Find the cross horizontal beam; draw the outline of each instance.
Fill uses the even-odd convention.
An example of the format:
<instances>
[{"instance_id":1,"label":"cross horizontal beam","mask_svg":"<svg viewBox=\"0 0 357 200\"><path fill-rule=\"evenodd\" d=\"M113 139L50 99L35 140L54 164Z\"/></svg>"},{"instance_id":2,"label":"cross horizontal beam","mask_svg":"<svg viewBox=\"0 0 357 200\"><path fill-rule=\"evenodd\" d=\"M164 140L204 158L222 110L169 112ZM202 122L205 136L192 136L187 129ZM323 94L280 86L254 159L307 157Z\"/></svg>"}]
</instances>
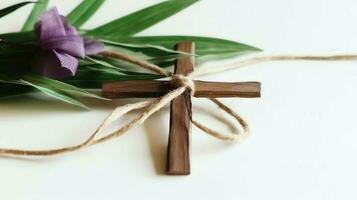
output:
<instances>
[{"instance_id":1,"label":"cross horizontal beam","mask_svg":"<svg viewBox=\"0 0 357 200\"><path fill-rule=\"evenodd\" d=\"M134 97L139 98L153 97L157 97L161 96L165 94L171 90L175 89L169 81L141 80L137 81L124 81L104 84L102 90L102 96L109 98L130 98ZM195 80L195 90L194 97L215 98L233 97L252 98L256 98L261 96L260 92L261 90L261 84L258 82L215 82L201 81Z\"/></svg>"},{"instance_id":2,"label":"cross horizontal beam","mask_svg":"<svg viewBox=\"0 0 357 200\"><path fill-rule=\"evenodd\" d=\"M176 175L186 175L190 174L190 140L192 111L191 92L188 87L184 92L171 101L170 122L170 129L167 156L167 174ZM102 92L102 96L113 99L118 98L133 98L160 97L177 88L171 81L159 80L135 80L131 81L125 81L103 84ZM195 88L193 96L198 97L211 98L234 97L253 98L260 97L261 85L259 82L213 82L193 80ZM187 57L179 57L176 61L174 74L186 76L193 72L195 63L194 56ZM193 42L183 42L176 45L176 50L188 53L194 55L195 46Z\"/></svg>"}]
</instances>

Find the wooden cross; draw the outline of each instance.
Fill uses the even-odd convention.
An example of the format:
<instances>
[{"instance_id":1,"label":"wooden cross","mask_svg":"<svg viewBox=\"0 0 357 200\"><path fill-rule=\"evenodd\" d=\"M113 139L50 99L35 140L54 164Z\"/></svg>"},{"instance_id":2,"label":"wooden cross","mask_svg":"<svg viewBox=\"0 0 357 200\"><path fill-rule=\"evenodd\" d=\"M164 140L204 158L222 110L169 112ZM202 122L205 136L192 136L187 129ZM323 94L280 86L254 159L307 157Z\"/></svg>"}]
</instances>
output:
<instances>
[{"instance_id":1,"label":"wooden cross","mask_svg":"<svg viewBox=\"0 0 357 200\"><path fill-rule=\"evenodd\" d=\"M191 112L191 100L190 91L186 90L184 93L177 97L171 102L170 123L170 130L167 155L167 173L173 175L186 175L190 174L190 152ZM103 84L102 96L109 98L124 98L137 97L141 98L148 97L159 97L176 88L169 81L147 80L140 80L136 81L125 81ZM238 97L251 98L260 97L260 82L236 82L232 83L199 81L195 79L195 90L194 97L214 98L219 97ZM194 67L194 56L187 56L177 59L174 74L187 75L193 71ZM184 42L176 45L176 50L193 54L194 54L194 43L190 42Z\"/></svg>"}]
</instances>

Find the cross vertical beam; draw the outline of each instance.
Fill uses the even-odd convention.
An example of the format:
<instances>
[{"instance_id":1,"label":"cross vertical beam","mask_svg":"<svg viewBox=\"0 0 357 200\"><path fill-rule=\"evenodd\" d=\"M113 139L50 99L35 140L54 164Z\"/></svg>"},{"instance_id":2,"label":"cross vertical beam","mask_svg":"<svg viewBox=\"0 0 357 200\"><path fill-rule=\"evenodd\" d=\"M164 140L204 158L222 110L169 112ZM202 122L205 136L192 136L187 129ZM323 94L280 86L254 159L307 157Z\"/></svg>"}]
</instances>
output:
<instances>
[{"instance_id":1,"label":"cross vertical beam","mask_svg":"<svg viewBox=\"0 0 357 200\"><path fill-rule=\"evenodd\" d=\"M190 122L191 114L191 100L190 91L186 90L184 93L177 97L171 102L170 123L170 129L168 146L167 157L167 173L173 175L186 175L190 174L190 155L191 121ZM175 69L175 74L187 75L193 71L194 65L194 56L185 56L177 59ZM194 43L190 42L183 42L185 43L180 43L176 46L176 50L194 54Z\"/></svg>"},{"instance_id":2,"label":"cross vertical beam","mask_svg":"<svg viewBox=\"0 0 357 200\"><path fill-rule=\"evenodd\" d=\"M187 90L182 94L174 99L171 103L170 124L170 131L167 155L167 173L173 175L186 175L190 174L190 143L191 121L191 100L190 91ZM159 97L178 87L169 80L133 80L131 81L123 81L103 84L102 96L109 98L134 98ZM261 85L259 82L212 82L193 80L195 87L194 97L215 98L219 97L224 98L234 97L253 98L260 97ZM187 75L193 71L194 65L194 56L178 58L175 67L175 74ZM194 54L194 44L189 42L185 42L183 43L179 43L176 47L177 50Z\"/></svg>"}]
</instances>

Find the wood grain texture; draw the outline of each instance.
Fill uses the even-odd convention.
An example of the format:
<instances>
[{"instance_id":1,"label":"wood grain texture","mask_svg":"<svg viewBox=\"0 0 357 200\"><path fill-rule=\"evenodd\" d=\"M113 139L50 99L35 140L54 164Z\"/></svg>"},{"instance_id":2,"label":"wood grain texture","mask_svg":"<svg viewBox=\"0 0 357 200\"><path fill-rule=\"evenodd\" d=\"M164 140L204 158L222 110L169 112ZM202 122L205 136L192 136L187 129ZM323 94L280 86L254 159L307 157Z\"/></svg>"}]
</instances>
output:
<instances>
[{"instance_id":1,"label":"wood grain texture","mask_svg":"<svg viewBox=\"0 0 357 200\"><path fill-rule=\"evenodd\" d=\"M170 82L170 81L142 80L137 81L126 81L111 83L107 83L103 85L102 94L103 97L115 99L116 98L139 98L158 97L168 93L169 91L174 89ZM261 85L259 82L217 82L199 81L195 81L195 91L194 96L200 98L228 98L232 97L251 98L255 98L260 97Z\"/></svg>"},{"instance_id":2,"label":"wood grain texture","mask_svg":"<svg viewBox=\"0 0 357 200\"><path fill-rule=\"evenodd\" d=\"M256 98L261 96L261 84L258 82L216 82L200 81L196 80L195 82L194 80L195 86L195 91L194 96L196 97L213 98L226 98L233 97L252 98Z\"/></svg>"},{"instance_id":3,"label":"wood grain texture","mask_svg":"<svg viewBox=\"0 0 357 200\"><path fill-rule=\"evenodd\" d=\"M168 146L167 159L167 174L176 175L186 175L190 174L190 145L191 123L190 119L191 117L191 97L188 90L181 95L177 97L171 102L170 123L170 129ZM178 58L176 62L175 70L175 74L187 75L193 71L194 65L194 60L193 55L189 57ZM190 42L182 42L184 43L179 43L176 47L177 50L189 53L194 53L194 43Z\"/></svg>"},{"instance_id":4,"label":"wood grain texture","mask_svg":"<svg viewBox=\"0 0 357 200\"><path fill-rule=\"evenodd\" d=\"M118 98L144 98L157 97L161 96L165 94L169 91L173 89L174 89L169 81L146 80L139 80L137 81L123 81L111 83L107 83L103 84L102 91L102 96L104 97L113 99Z\"/></svg>"},{"instance_id":5,"label":"wood grain texture","mask_svg":"<svg viewBox=\"0 0 357 200\"><path fill-rule=\"evenodd\" d=\"M183 94L177 97L171 102L170 123L170 130L167 155L167 174L176 175L186 175L190 174L190 146L191 124L192 109L190 91L186 90ZM167 94L170 90L174 90L175 86L170 81L154 80L138 80L136 81L125 81L103 84L102 92L102 96L109 98L130 98L134 97L138 98L153 97L158 97ZM194 80L195 86L195 91L194 96L197 97L211 98L234 97L251 98L260 97L261 85L259 82L213 82ZM194 56L189 57L182 57L177 59L175 67L175 74L187 75L193 71L194 65ZM194 44L190 42L177 44L177 50L194 54Z\"/></svg>"}]
</instances>

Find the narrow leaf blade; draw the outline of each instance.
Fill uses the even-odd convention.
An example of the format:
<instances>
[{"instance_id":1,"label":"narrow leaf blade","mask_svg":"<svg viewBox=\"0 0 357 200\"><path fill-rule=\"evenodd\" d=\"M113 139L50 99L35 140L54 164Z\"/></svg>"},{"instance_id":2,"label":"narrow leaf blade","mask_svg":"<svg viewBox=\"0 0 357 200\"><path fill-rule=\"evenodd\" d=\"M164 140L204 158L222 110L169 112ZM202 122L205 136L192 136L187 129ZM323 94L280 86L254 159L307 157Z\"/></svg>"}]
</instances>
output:
<instances>
[{"instance_id":1,"label":"narrow leaf blade","mask_svg":"<svg viewBox=\"0 0 357 200\"><path fill-rule=\"evenodd\" d=\"M73 105L78 106L82 108L89 109L89 108L75 98L69 95L52 88L39 85L36 84L25 80L23 80L21 81L25 83L30 86L31 86L48 95L57 99Z\"/></svg>"},{"instance_id":2,"label":"narrow leaf blade","mask_svg":"<svg viewBox=\"0 0 357 200\"><path fill-rule=\"evenodd\" d=\"M23 80L43 87L50 88L60 91L64 91L63 92L71 95L78 96L94 98L99 99L106 100L108 100L104 98L94 94L88 92L84 90L68 84L63 82L52 79L45 77L33 74L28 74L23 76L22 77Z\"/></svg>"},{"instance_id":3,"label":"narrow leaf blade","mask_svg":"<svg viewBox=\"0 0 357 200\"><path fill-rule=\"evenodd\" d=\"M106 0L83 0L80 4L67 15L68 22L74 26L79 28L80 27L88 20L89 20L92 15L97 11L104 2Z\"/></svg>"},{"instance_id":4,"label":"narrow leaf blade","mask_svg":"<svg viewBox=\"0 0 357 200\"><path fill-rule=\"evenodd\" d=\"M84 65L79 67L77 71L76 76L63 80L63 81L67 83L81 88L96 89L100 89L103 83L110 82L122 81L131 80L149 80L163 78L163 75L151 74L146 73L131 71L123 70L118 68L108 67L108 65L104 63L106 61L102 60L99 63L97 59L94 65Z\"/></svg>"},{"instance_id":5,"label":"narrow leaf blade","mask_svg":"<svg viewBox=\"0 0 357 200\"><path fill-rule=\"evenodd\" d=\"M22 31L27 31L32 30L39 17L42 13L44 11L45 11L49 2L49 0L38 0L38 1L34 7L33 8L22 29Z\"/></svg>"},{"instance_id":6,"label":"narrow leaf blade","mask_svg":"<svg viewBox=\"0 0 357 200\"><path fill-rule=\"evenodd\" d=\"M30 87L29 86L16 84L4 83L0 81L0 99L3 98L7 98L7 97L19 95L27 93L33 92L33 89Z\"/></svg>"},{"instance_id":7,"label":"narrow leaf blade","mask_svg":"<svg viewBox=\"0 0 357 200\"><path fill-rule=\"evenodd\" d=\"M24 2L23 2L7 7L0 10L0 18L1 18L9 14L22 7L26 5L32 3L36 3L31 1L26 1Z\"/></svg>"},{"instance_id":8,"label":"narrow leaf blade","mask_svg":"<svg viewBox=\"0 0 357 200\"><path fill-rule=\"evenodd\" d=\"M110 35L117 37L130 36L142 31L151 26L173 15L191 5L197 2L199 0L170 0L151 6L128 15L108 23L87 32L87 35L96 36Z\"/></svg>"},{"instance_id":9,"label":"narrow leaf blade","mask_svg":"<svg viewBox=\"0 0 357 200\"><path fill-rule=\"evenodd\" d=\"M210 55L226 53L241 52L256 52L261 50L255 47L241 43L233 41L215 38L206 37L190 36L158 36L136 37L132 37L115 39L114 37L106 36L102 38L110 40L126 43L137 44L141 45L146 44L156 45L171 49L174 49L175 45L180 42L189 41L195 42L196 48L196 54L200 56L206 55Z\"/></svg>"},{"instance_id":10,"label":"narrow leaf blade","mask_svg":"<svg viewBox=\"0 0 357 200\"><path fill-rule=\"evenodd\" d=\"M32 42L36 41L36 36L34 32L32 31L27 31L23 32L15 32L0 34L0 38L1 40L5 40L14 42L19 43L25 43Z\"/></svg>"},{"instance_id":11,"label":"narrow leaf blade","mask_svg":"<svg viewBox=\"0 0 357 200\"><path fill-rule=\"evenodd\" d=\"M126 48L133 50L142 51L143 49L146 50L155 50L160 51L166 54L176 54L187 55L191 55L188 53L179 51L168 48L162 46L149 44L136 44L124 43L107 40L101 40L104 44L112 46L116 46Z\"/></svg>"}]
</instances>

